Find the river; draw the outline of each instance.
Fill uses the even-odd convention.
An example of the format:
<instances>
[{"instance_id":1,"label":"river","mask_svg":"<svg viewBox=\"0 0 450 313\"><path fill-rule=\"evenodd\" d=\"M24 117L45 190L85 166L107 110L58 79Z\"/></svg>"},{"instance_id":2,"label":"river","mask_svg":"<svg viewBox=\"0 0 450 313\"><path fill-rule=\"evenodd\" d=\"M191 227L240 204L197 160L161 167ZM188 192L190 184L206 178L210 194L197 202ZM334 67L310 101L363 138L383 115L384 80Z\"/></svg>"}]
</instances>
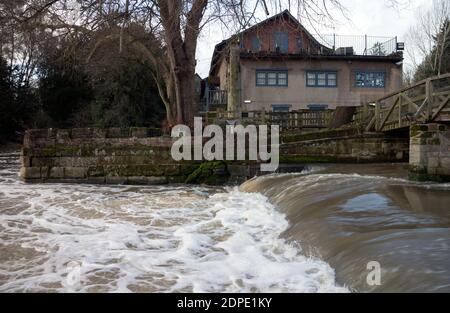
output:
<instances>
[{"instance_id":1,"label":"river","mask_svg":"<svg viewBox=\"0 0 450 313\"><path fill-rule=\"evenodd\" d=\"M355 292L378 291L450 291L450 185L408 183L402 165L349 165L314 167L302 174L276 174L255 178L238 187L164 186L111 186L52 184L25 184L18 179L19 153L1 153L0 158L0 292ZM367 263L377 261L381 267L381 285L369 285Z\"/></svg>"}]
</instances>

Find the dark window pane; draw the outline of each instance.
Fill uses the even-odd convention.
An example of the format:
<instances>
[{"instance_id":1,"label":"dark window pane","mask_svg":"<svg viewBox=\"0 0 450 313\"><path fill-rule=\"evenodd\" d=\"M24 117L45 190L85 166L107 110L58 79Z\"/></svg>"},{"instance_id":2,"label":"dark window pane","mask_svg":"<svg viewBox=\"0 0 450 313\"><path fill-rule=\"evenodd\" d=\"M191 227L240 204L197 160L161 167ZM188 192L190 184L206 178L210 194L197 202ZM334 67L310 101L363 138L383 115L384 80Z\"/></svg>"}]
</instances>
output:
<instances>
[{"instance_id":1,"label":"dark window pane","mask_svg":"<svg viewBox=\"0 0 450 313\"><path fill-rule=\"evenodd\" d=\"M288 105L272 105L272 111L275 112L289 112L290 110L290 106Z\"/></svg>"},{"instance_id":2,"label":"dark window pane","mask_svg":"<svg viewBox=\"0 0 450 313\"><path fill-rule=\"evenodd\" d=\"M251 41L252 47L252 51L255 52L259 52L261 48L261 46L260 41L258 37L254 36Z\"/></svg>"},{"instance_id":3,"label":"dark window pane","mask_svg":"<svg viewBox=\"0 0 450 313\"><path fill-rule=\"evenodd\" d=\"M275 48L278 48L281 53L287 53L288 51L288 33L286 32L276 32L275 35Z\"/></svg>"},{"instance_id":4,"label":"dark window pane","mask_svg":"<svg viewBox=\"0 0 450 313\"><path fill-rule=\"evenodd\" d=\"M385 86L385 73L371 72L357 72L356 75L356 86L359 87L369 87L384 88Z\"/></svg>"}]
</instances>

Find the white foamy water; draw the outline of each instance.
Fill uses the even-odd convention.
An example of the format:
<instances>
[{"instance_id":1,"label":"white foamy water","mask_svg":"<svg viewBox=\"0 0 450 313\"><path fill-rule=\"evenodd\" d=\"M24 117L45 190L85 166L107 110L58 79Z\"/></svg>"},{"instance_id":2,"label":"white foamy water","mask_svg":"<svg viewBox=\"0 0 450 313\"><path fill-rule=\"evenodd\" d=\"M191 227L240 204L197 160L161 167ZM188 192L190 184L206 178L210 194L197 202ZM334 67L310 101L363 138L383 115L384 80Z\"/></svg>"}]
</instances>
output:
<instances>
[{"instance_id":1,"label":"white foamy water","mask_svg":"<svg viewBox=\"0 0 450 313\"><path fill-rule=\"evenodd\" d=\"M173 186L153 187L67 185L31 185L20 182L17 177L18 166L15 155L2 154L0 161L0 292L34 291L79 292L201 292L344 292L348 289L336 285L333 269L325 262L303 256L299 245L287 242L279 236L288 226L287 219L261 194L240 192L237 188L231 189Z\"/></svg>"}]
</instances>

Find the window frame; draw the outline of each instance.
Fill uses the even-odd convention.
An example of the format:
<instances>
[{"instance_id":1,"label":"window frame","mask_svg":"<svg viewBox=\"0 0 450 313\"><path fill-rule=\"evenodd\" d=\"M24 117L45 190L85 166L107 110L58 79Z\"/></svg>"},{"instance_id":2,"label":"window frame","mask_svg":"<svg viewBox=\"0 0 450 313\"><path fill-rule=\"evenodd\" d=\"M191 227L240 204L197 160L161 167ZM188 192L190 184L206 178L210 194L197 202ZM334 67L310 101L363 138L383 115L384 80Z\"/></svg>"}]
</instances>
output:
<instances>
[{"instance_id":1,"label":"window frame","mask_svg":"<svg viewBox=\"0 0 450 313\"><path fill-rule=\"evenodd\" d=\"M272 112L277 113L286 113L291 111L292 104L272 104L271 106ZM282 109L287 109L287 111L285 110L279 110Z\"/></svg>"},{"instance_id":2,"label":"window frame","mask_svg":"<svg viewBox=\"0 0 450 313\"><path fill-rule=\"evenodd\" d=\"M255 74L255 86L258 87L288 87L289 85L289 79L288 70L286 69L256 69ZM269 74L275 74L275 84L269 84ZM259 81L258 74L264 74L264 84L260 84ZM285 79L286 80L285 84L280 84L280 80L284 80ZM285 74L285 78L280 78L280 74Z\"/></svg>"},{"instance_id":3,"label":"window frame","mask_svg":"<svg viewBox=\"0 0 450 313\"><path fill-rule=\"evenodd\" d=\"M307 70L306 73L306 87L317 88L337 88L338 86L338 71L336 70ZM319 76L324 74L325 76L325 84L323 85L319 85ZM314 84L310 84L311 77L310 79L309 75L314 75ZM333 79L329 78L329 75L333 75L336 77ZM329 81L333 81L332 80L335 82L334 85L330 85Z\"/></svg>"},{"instance_id":4,"label":"window frame","mask_svg":"<svg viewBox=\"0 0 450 313\"><path fill-rule=\"evenodd\" d=\"M324 111L329 110L329 105L327 104L319 104L313 103L315 104L308 104L307 106L308 110L315 111Z\"/></svg>"},{"instance_id":5,"label":"window frame","mask_svg":"<svg viewBox=\"0 0 450 313\"><path fill-rule=\"evenodd\" d=\"M274 34L274 49L279 48L280 53L286 54L289 53L289 33L286 31L276 31ZM286 39L285 45L286 43L285 49L283 49L283 39ZM277 39L280 39L280 45L278 45L278 43Z\"/></svg>"},{"instance_id":6,"label":"window frame","mask_svg":"<svg viewBox=\"0 0 450 313\"><path fill-rule=\"evenodd\" d=\"M386 85L387 75L385 71L367 70L358 70L354 72L355 86L357 88L373 88L382 89L386 88ZM383 84L382 86L372 85L367 85L366 83L371 80L366 79L368 74L373 74L378 75L382 74L383 76ZM366 85L362 86L358 85L358 81L357 76L361 74L365 74L364 84ZM374 82L377 79L375 78Z\"/></svg>"},{"instance_id":7,"label":"window frame","mask_svg":"<svg viewBox=\"0 0 450 313\"><path fill-rule=\"evenodd\" d=\"M261 50L261 41L259 37L255 35L251 37L251 50L254 52L260 52ZM254 46L257 45L257 47Z\"/></svg>"}]
</instances>

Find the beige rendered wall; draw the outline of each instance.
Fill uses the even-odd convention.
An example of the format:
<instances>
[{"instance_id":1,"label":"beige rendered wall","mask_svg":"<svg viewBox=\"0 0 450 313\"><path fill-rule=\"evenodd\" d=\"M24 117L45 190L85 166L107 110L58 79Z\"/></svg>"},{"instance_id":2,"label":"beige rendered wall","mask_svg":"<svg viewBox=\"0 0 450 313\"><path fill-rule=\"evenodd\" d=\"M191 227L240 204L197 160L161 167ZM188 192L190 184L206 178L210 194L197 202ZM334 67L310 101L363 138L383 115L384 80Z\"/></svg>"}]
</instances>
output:
<instances>
[{"instance_id":1,"label":"beige rendered wall","mask_svg":"<svg viewBox=\"0 0 450 313\"><path fill-rule=\"evenodd\" d=\"M337 60L296 60L278 61L246 60L242 59L241 64L241 80L242 102L252 102L243 104L244 110L271 110L273 104L290 104L292 110L305 109L310 104L326 104L332 109L338 106L353 106L374 100L402 87L402 66L387 62L380 62ZM288 87L256 87L256 69L288 69ZM306 74L307 70L322 70L337 71L337 88L306 87ZM384 71L386 75L386 88L362 88L356 87L355 74L357 70L372 71Z\"/></svg>"}]
</instances>

